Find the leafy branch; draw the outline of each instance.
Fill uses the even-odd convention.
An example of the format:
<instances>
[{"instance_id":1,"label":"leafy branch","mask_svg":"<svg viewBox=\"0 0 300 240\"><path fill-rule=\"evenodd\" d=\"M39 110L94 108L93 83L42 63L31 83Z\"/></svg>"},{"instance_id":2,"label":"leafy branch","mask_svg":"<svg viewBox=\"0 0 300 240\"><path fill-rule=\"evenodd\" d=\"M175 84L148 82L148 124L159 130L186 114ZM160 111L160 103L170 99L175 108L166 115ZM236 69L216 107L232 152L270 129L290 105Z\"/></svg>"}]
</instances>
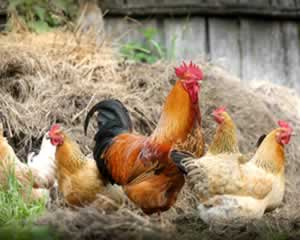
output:
<instances>
[{"instance_id":1,"label":"leafy branch","mask_svg":"<svg viewBox=\"0 0 300 240\"><path fill-rule=\"evenodd\" d=\"M173 43L170 51L169 51L158 42L154 39L158 34L157 30L153 28L147 28L140 31L140 32L142 36L143 40L142 42L138 42L136 41L125 44L121 47L120 51L123 57L124 57L135 62L143 62L151 64L156 62L159 60L164 59L168 59L173 58L173 52L175 47L175 43L173 47Z\"/></svg>"},{"instance_id":2,"label":"leafy branch","mask_svg":"<svg viewBox=\"0 0 300 240\"><path fill-rule=\"evenodd\" d=\"M18 17L22 20L31 31L38 32L42 32L49 31L54 28L65 25L69 21L75 18L77 13L78 7L74 0L51 0L53 1L45 0L9 0L9 5L8 9L10 13L16 13ZM9 29L14 26L8 25Z\"/></svg>"}]
</instances>

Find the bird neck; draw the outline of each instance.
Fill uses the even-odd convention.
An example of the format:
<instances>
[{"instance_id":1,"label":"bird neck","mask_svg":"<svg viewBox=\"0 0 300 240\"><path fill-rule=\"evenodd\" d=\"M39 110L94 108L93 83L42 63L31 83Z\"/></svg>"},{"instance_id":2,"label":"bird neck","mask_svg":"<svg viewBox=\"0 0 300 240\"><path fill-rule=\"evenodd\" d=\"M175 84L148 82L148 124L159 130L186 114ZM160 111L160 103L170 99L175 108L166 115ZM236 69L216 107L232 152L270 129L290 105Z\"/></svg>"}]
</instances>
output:
<instances>
[{"instance_id":1,"label":"bird neck","mask_svg":"<svg viewBox=\"0 0 300 240\"><path fill-rule=\"evenodd\" d=\"M55 146L51 144L51 142L44 137L42 141L42 142L40 149L40 153L38 154L44 155L42 154L47 154L53 156L55 155L56 148Z\"/></svg>"},{"instance_id":2,"label":"bird neck","mask_svg":"<svg viewBox=\"0 0 300 240\"><path fill-rule=\"evenodd\" d=\"M55 156L56 158L56 163L58 171L63 170L67 171L67 172L71 173L77 170L82 167L85 163L85 157L83 153L82 153L78 144L70 139L65 133L64 135L64 140L63 144L59 145L57 148Z\"/></svg>"},{"instance_id":3,"label":"bird neck","mask_svg":"<svg viewBox=\"0 0 300 240\"><path fill-rule=\"evenodd\" d=\"M229 115L227 115L224 120L224 122L219 125L217 129L216 133L210 146L208 150L208 152L214 155L224 153L239 153L238 141L237 138L236 129L235 125Z\"/></svg>"},{"instance_id":4,"label":"bird neck","mask_svg":"<svg viewBox=\"0 0 300 240\"><path fill-rule=\"evenodd\" d=\"M281 172L284 171L285 159L284 146L276 141L276 134L277 130L273 130L270 134L269 133L257 150L254 156L251 161L252 161L259 167L269 172L276 174Z\"/></svg>"},{"instance_id":5,"label":"bird neck","mask_svg":"<svg viewBox=\"0 0 300 240\"><path fill-rule=\"evenodd\" d=\"M189 95L182 85L179 79L167 97L163 109L162 113L157 126L151 136L154 142L161 143L173 144L178 141L184 141L194 125L195 114L195 107L193 104Z\"/></svg>"},{"instance_id":6,"label":"bird neck","mask_svg":"<svg viewBox=\"0 0 300 240\"><path fill-rule=\"evenodd\" d=\"M4 137L3 133L4 135L3 129L3 125L4 124L0 123L0 137L3 138Z\"/></svg>"}]
</instances>

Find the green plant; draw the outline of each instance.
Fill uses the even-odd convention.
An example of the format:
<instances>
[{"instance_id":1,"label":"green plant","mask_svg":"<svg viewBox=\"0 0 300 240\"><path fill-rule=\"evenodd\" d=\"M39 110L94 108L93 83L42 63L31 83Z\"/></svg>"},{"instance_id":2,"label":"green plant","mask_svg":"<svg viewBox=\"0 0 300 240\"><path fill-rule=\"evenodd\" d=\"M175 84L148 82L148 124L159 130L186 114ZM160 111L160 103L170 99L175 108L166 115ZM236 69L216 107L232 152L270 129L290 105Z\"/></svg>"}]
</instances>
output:
<instances>
[{"instance_id":1,"label":"green plant","mask_svg":"<svg viewBox=\"0 0 300 240\"><path fill-rule=\"evenodd\" d=\"M262 222L258 225L257 226L257 231L258 237L259 239L272 240L286 240L290 239L290 235L283 227L282 229L278 226L275 225L275 226L269 222L265 221L267 222Z\"/></svg>"},{"instance_id":2,"label":"green plant","mask_svg":"<svg viewBox=\"0 0 300 240\"><path fill-rule=\"evenodd\" d=\"M47 240L56 240L60 239L58 234L47 226L33 226L33 225L22 227L24 226L14 225L10 225L12 226L8 226L0 228L0 239L4 239L25 240L42 240L40 239Z\"/></svg>"},{"instance_id":3,"label":"green plant","mask_svg":"<svg viewBox=\"0 0 300 240\"><path fill-rule=\"evenodd\" d=\"M76 16L77 10L77 6L74 0L51 0L53 1L45 0L9 0L9 5L8 9L10 13L15 13L28 27L31 31L40 32L50 31L53 28L64 25L67 21L72 19ZM10 23L7 28L13 28Z\"/></svg>"},{"instance_id":4,"label":"green plant","mask_svg":"<svg viewBox=\"0 0 300 240\"><path fill-rule=\"evenodd\" d=\"M29 202L24 201L22 194L25 190L26 194L30 194L33 186L29 186L26 190L19 182L16 177L14 173L14 169L10 169L7 174L7 184L0 187L0 227L3 227L18 224L22 222L28 222L32 221L42 213L45 211L45 198L39 201Z\"/></svg>"},{"instance_id":5,"label":"green plant","mask_svg":"<svg viewBox=\"0 0 300 240\"><path fill-rule=\"evenodd\" d=\"M46 199L38 200L40 201L28 202L24 201L22 193L24 193L24 190L26 194L30 195L32 190L32 186L28 186L26 190L24 187L16 178L14 169L12 168L7 171L2 172L7 179L6 184L0 187L0 239L17 239L15 240L46 239L53 240L58 239L58 235L53 233L47 226L35 226L33 223L35 219L39 216L45 211Z\"/></svg>"},{"instance_id":6,"label":"green plant","mask_svg":"<svg viewBox=\"0 0 300 240\"><path fill-rule=\"evenodd\" d=\"M168 52L166 48L161 46L155 39L158 33L156 29L152 28L147 28L140 31L141 35L142 33L143 41L141 42L136 42L136 41L125 44L121 47L120 51L123 57L136 62L143 62L152 64L161 59L169 59L170 55L172 58L174 55L172 50L172 55L168 54ZM174 49L173 42L175 46L175 39L174 42L172 40L172 49Z\"/></svg>"}]
</instances>

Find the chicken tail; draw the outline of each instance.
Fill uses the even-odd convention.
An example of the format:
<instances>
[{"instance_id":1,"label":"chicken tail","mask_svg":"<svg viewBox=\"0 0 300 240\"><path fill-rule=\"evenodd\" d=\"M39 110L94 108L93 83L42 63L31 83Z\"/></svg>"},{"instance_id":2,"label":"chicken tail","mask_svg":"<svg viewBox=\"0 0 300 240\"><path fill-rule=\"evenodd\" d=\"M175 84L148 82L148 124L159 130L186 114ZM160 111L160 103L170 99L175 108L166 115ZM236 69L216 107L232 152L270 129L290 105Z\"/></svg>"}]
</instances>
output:
<instances>
[{"instance_id":1,"label":"chicken tail","mask_svg":"<svg viewBox=\"0 0 300 240\"><path fill-rule=\"evenodd\" d=\"M191 153L183 151L173 150L170 153L170 159L175 163L178 168L179 169L185 174L187 174L187 170L183 164L182 165L182 160L188 158L196 158Z\"/></svg>"},{"instance_id":2,"label":"chicken tail","mask_svg":"<svg viewBox=\"0 0 300 240\"><path fill-rule=\"evenodd\" d=\"M265 139L267 135L266 134L262 134L264 135L261 135L257 141L256 146L256 148L260 148L259 147L263 141Z\"/></svg>"},{"instance_id":3,"label":"chicken tail","mask_svg":"<svg viewBox=\"0 0 300 240\"><path fill-rule=\"evenodd\" d=\"M87 136L87 129L91 118L95 112L99 112L96 119L98 126L98 130L94 138L96 143L94 148L93 155L96 162L99 170L103 177L113 182L107 170L105 165L105 161L102 157L103 153L111 143L113 138L122 133L128 132L132 132L132 123L128 111L125 107L120 101L113 99L108 99L110 100L105 100L98 103L89 111L86 117L84 124L84 131Z\"/></svg>"}]
</instances>

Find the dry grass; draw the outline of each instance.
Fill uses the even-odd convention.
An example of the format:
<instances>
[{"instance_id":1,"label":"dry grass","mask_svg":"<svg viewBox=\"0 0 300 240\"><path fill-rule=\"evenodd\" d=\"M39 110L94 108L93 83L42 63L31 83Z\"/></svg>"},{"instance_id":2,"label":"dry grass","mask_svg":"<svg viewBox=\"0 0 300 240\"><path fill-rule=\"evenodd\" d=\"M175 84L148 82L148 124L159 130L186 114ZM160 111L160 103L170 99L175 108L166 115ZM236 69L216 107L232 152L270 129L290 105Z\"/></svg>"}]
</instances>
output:
<instances>
[{"instance_id":1,"label":"dry grass","mask_svg":"<svg viewBox=\"0 0 300 240\"><path fill-rule=\"evenodd\" d=\"M0 107L1 114L9 141L15 148L19 157L25 159L27 152L39 146L39 142L44 132L55 122L61 123L81 145L84 152L88 153L93 145L92 138L94 131L91 127L87 138L83 133L83 121L88 108L99 100L112 97L120 99L128 108L134 121L136 131L146 134L150 133L157 121L164 99L175 80L173 72L174 64L161 62L153 65L137 64L130 64L119 58L108 42L104 42L102 46L96 46L93 41L87 38L78 39L74 34L58 32L41 35L28 34L30 33L2 35L0 39ZM268 214L260 221L244 226L225 226L222 230L209 228L192 214L196 205L191 193L185 188L175 207L160 216L147 217L129 203L118 211L106 213L89 208L81 209L77 211L67 209L55 204L50 204L49 209L50 213L41 220L41 224L50 223L59 228L67 235L72 237L90 239L102 238L125 239L129 238L146 239L153 235L164 239L176 232L177 239L201 237L205 239L229 237L233 234L238 237L254 235L258 238L265 238L262 232L272 223L274 228L269 232L280 231L294 236L299 223L300 209L297 199L300 195L300 179L298 175L300 164L300 139L298 135L287 148L287 190L283 207L276 211ZM215 128L213 121L209 115L214 108L225 104L238 125L241 148L243 152L253 151L257 139L261 134L266 133L276 126L276 121L280 118L291 121L299 131L299 114L288 106L295 106L299 98L289 90L268 84L253 88L241 86L235 77L229 75L223 70L209 63L198 61L205 73L205 79L201 93L201 107L205 135L209 144Z\"/></svg>"}]
</instances>

